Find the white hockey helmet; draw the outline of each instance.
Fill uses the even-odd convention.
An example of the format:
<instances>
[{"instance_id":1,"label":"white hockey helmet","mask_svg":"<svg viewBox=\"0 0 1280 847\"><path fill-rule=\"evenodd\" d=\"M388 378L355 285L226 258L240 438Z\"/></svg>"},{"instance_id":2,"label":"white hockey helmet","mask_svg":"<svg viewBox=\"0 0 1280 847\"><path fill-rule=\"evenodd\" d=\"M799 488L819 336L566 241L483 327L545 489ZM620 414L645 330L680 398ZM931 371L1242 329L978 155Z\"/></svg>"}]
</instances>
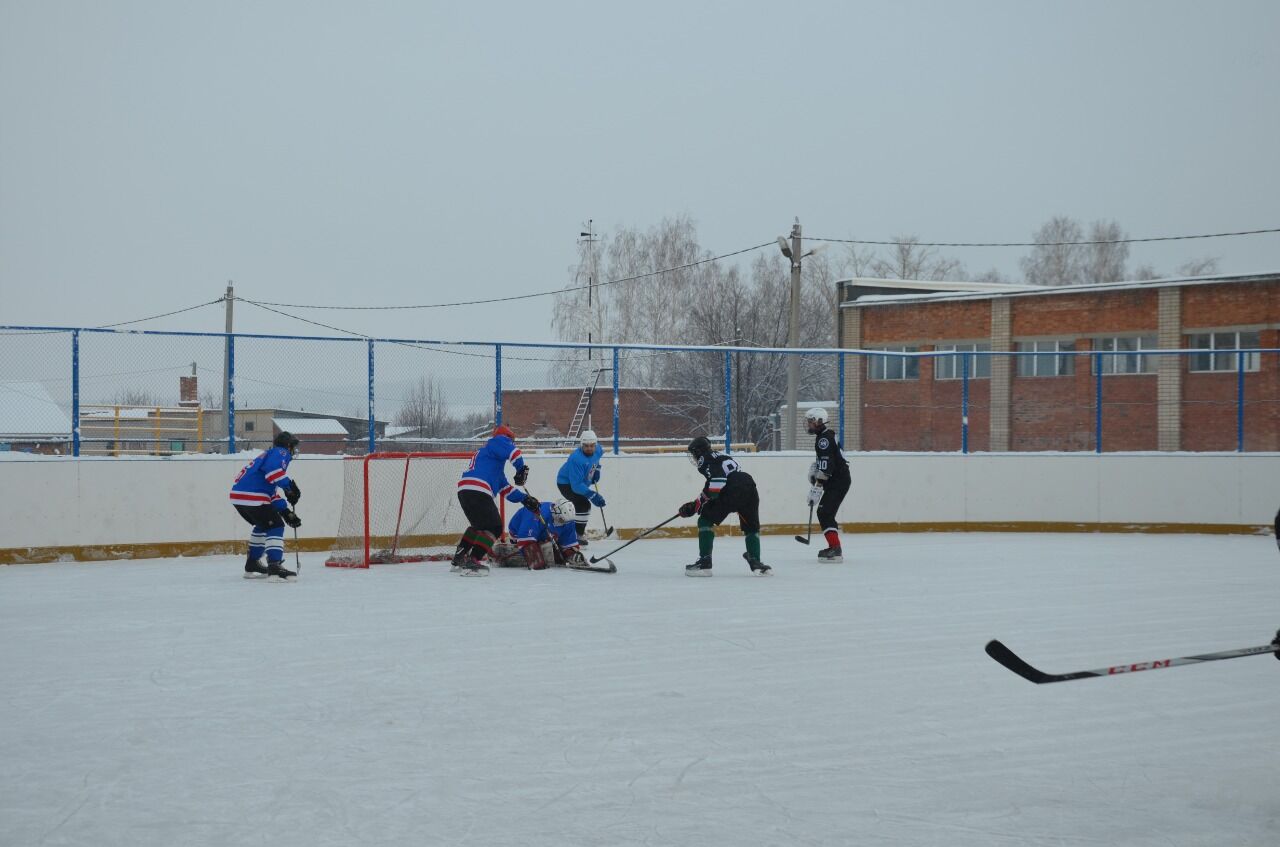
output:
<instances>
[{"instance_id":1,"label":"white hockey helmet","mask_svg":"<svg viewBox=\"0 0 1280 847\"><path fill-rule=\"evenodd\" d=\"M576 516L576 508L573 503L568 500L560 500L553 505L552 510L552 521L555 526L563 526L575 520Z\"/></svg>"},{"instance_id":2,"label":"white hockey helmet","mask_svg":"<svg viewBox=\"0 0 1280 847\"><path fill-rule=\"evenodd\" d=\"M829 420L827 410L821 407L814 407L807 411L805 416L808 423L820 423L824 424Z\"/></svg>"},{"instance_id":3,"label":"white hockey helmet","mask_svg":"<svg viewBox=\"0 0 1280 847\"><path fill-rule=\"evenodd\" d=\"M588 429L583 431L580 436L580 444L584 445L594 445L598 443L598 438L596 433L592 430Z\"/></svg>"}]
</instances>

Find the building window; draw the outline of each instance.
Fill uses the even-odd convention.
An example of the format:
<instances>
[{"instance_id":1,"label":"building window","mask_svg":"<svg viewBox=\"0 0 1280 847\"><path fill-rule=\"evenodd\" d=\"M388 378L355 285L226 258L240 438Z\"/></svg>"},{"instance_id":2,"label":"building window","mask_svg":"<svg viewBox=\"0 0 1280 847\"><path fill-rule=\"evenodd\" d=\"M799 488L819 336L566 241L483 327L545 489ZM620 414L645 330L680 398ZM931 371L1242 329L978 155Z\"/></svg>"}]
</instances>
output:
<instances>
[{"instance_id":1,"label":"building window","mask_svg":"<svg viewBox=\"0 0 1280 847\"><path fill-rule=\"evenodd\" d=\"M991 356L957 356L945 355L934 357L934 379L939 380L950 380L961 379L966 371L962 360L967 360L967 373L970 378L989 378L991 371ZM953 352L961 353L968 352L983 352L990 351L990 343L961 343L957 344L939 344L934 349L940 353Z\"/></svg>"},{"instance_id":2,"label":"building window","mask_svg":"<svg viewBox=\"0 0 1280 847\"><path fill-rule=\"evenodd\" d=\"M1227 351L1260 347L1260 337L1258 331L1244 332L1195 333L1187 335L1187 346L1192 349ZM1236 372L1238 368L1238 355L1232 352L1205 352L1191 354L1189 367L1192 372ZM1260 364L1260 355L1257 351L1244 354L1244 370L1258 372Z\"/></svg>"},{"instance_id":3,"label":"building window","mask_svg":"<svg viewBox=\"0 0 1280 847\"><path fill-rule=\"evenodd\" d=\"M1119 354L1100 356L1101 370L1102 375L1142 374L1155 372L1156 359L1153 355L1138 355L1143 351L1157 350L1156 335L1146 336L1114 337L1097 339L1094 350L1098 352Z\"/></svg>"},{"instance_id":4,"label":"building window","mask_svg":"<svg viewBox=\"0 0 1280 847\"><path fill-rule=\"evenodd\" d=\"M244 423L244 431L249 432L254 431L255 427L255 422L251 420L246 420Z\"/></svg>"},{"instance_id":5,"label":"building window","mask_svg":"<svg viewBox=\"0 0 1280 847\"><path fill-rule=\"evenodd\" d=\"M918 358L911 356L871 355L868 362L868 378L872 380L912 380L918 378ZM918 353L919 347L898 346L892 347L872 348L889 353Z\"/></svg>"},{"instance_id":6,"label":"building window","mask_svg":"<svg viewBox=\"0 0 1280 847\"><path fill-rule=\"evenodd\" d=\"M1068 376L1074 374L1074 356L1070 355L1051 356L1047 355L1027 355L1018 357L1017 373L1019 377L1058 376ZM1018 342L1015 349L1019 352L1028 353L1048 353L1074 350L1074 341L1052 340Z\"/></svg>"}]
</instances>

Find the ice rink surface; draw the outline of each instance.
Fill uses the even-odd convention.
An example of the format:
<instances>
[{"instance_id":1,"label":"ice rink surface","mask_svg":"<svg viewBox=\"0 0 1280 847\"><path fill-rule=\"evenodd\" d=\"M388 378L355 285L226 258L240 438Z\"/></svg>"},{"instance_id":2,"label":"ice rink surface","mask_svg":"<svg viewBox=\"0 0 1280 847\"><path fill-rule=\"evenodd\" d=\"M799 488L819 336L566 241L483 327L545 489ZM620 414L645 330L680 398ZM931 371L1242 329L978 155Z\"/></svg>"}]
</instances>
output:
<instances>
[{"instance_id":1,"label":"ice rink surface","mask_svg":"<svg viewBox=\"0 0 1280 847\"><path fill-rule=\"evenodd\" d=\"M1271 538L1220 536L916 534L848 536L843 565L821 565L788 536L763 539L772 578L749 577L739 537L718 540L714 578L693 580L681 573L697 549L694 540L640 541L616 557L617 575L497 570L487 579L461 579L439 563L344 571L323 568L323 554L306 554L295 585L242 581L240 557L0 567L0 845L521 845L725 845L1159 845L1280 845L1280 663L1267 656L1036 687L989 660L982 645L996 636L1044 671L1060 672L1268 643L1280 623L1280 557Z\"/></svg>"}]
</instances>

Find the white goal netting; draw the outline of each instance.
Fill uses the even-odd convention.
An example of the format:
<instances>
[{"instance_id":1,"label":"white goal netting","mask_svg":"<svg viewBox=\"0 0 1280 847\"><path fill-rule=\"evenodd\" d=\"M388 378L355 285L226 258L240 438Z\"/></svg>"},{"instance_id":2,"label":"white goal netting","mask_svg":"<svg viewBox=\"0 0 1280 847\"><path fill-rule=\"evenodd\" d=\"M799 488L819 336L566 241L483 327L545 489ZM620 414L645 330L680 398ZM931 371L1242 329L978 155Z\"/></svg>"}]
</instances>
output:
<instances>
[{"instance_id":1,"label":"white goal netting","mask_svg":"<svg viewBox=\"0 0 1280 847\"><path fill-rule=\"evenodd\" d=\"M375 453L345 460L343 506L334 551L326 562L327 566L363 568L375 564L449 559L468 523L457 500L457 481L473 457L468 453Z\"/></svg>"}]
</instances>

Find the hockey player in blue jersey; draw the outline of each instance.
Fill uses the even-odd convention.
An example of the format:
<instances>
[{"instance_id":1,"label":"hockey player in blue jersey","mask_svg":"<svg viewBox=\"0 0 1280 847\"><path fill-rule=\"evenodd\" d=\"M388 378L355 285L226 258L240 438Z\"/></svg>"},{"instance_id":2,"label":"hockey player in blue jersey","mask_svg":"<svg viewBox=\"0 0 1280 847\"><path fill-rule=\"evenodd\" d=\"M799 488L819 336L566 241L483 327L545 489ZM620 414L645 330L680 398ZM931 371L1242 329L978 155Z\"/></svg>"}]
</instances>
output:
<instances>
[{"instance_id":1,"label":"hockey player in blue jersey","mask_svg":"<svg viewBox=\"0 0 1280 847\"><path fill-rule=\"evenodd\" d=\"M586 564L579 549L579 541L574 523L575 508L569 501L565 500L554 505L547 503L539 504L536 511L526 507L517 510L508 524L509 533L517 548L515 555L507 560L508 564L527 567L534 570L542 570L554 563L575 567Z\"/></svg>"},{"instance_id":2,"label":"hockey player in blue jersey","mask_svg":"<svg viewBox=\"0 0 1280 847\"><path fill-rule=\"evenodd\" d=\"M494 544L502 532L501 517L494 500L495 496L536 508L538 500L515 486L524 486L529 469L514 441L515 433L505 425L498 425L492 436L475 454L457 484L457 497L469 524L457 546L452 562L454 570L466 576L488 576L489 568L483 561L486 556L492 556ZM514 486L505 477L505 466L509 461L515 467Z\"/></svg>"},{"instance_id":3,"label":"hockey player in blue jersey","mask_svg":"<svg viewBox=\"0 0 1280 847\"><path fill-rule=\"evenodd\" d=\"M561 495L569 500L575 507L575 519L577 534L583 547L588 545L585 535L592 504L603 509L607 502L592 486L599 480L601 473L601 452L595 432L587 429L580 435L580 444L568 457L559 470L556 481Z\"/></svg>"},{"instance_id":4,"label":"hockey player in blue jersey","mask_svg":"<svg viewBox=\"0 0 1280 847\"><path fill-rule=\"evenodd\" d=\"M281 432L274 439L273 446L258 456L240 471L231 487L230 498L237 511L252 527L244 573L246 579L267 578L273 581L292 581L297 573L284 567L284 528L286 524L295 528L301 526L301 520L291 508L300 500L301 492L297 484L287 473L300 441L289 432ZM261 561L265 550L266 564Z\"/></svg>"}]
</instances>

